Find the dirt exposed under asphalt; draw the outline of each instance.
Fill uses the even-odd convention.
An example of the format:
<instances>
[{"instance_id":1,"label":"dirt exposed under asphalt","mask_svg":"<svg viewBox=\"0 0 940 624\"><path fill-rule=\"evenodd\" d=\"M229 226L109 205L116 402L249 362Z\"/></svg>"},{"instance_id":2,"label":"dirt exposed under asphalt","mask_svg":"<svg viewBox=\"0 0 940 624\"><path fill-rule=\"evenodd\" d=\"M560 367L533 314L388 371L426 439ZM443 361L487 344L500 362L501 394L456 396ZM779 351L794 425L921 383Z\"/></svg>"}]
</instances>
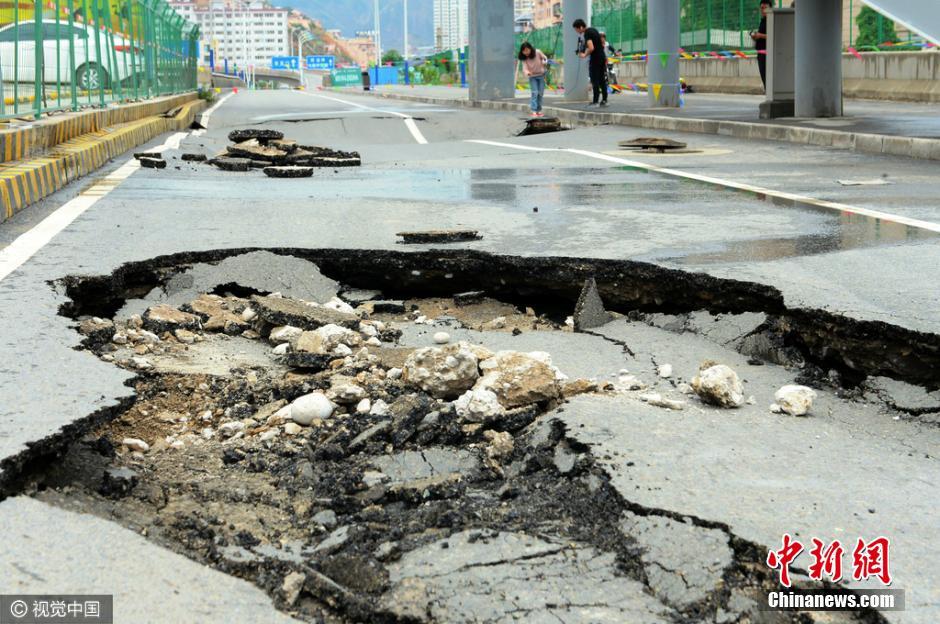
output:
<instances>
[{"instance_id":1,"label":"dirt exposed under asphalt","mask_svg":"<svg viewBox=\"0 0 940 624\"><path fill-rule=\"evenodd\" d=\"M108 518L186 556L255 583L270 594L279 608L309 622L462 621L465 613L441 611L424 584L419 592L401 578L408 553L468 543L497 544L505 534L532 536L572 553L607 553L614 559L608 581L637 584L658 600L658 617L671 622L882 622L878 613L827 614L761 612L755 605L777 580L763 562L766 551L737 537L721 525L635 505L618 494L587 449L567 437L562 424L543 415L564 405L564 397L530 404L488 423L469 423L459 417L452 405L389 373L414 349L395 345L396 329L418 319L448 316L464 327L512 332L570 332L563 319L540 316L533 310L489 298L459 306L451 296L404 301L404 311L371 314L384 344L331 360L324 370L292 369L270 354L269 327L260 322L220 324L216 331L201 329L162 332L157 343L141 332L139 319L118 320L113 328L87 332L86 347L117 365L140 369L134 381L137 401L108 424L71 445L59 459L31 477L26 490L46 502ZM691 602L663 593L644 561L645 547L623 518L657 519L716 534L731 559ZM351 383L365 389L371 403L386 401L389 413L358 413L355 402L341 401L332 416L298 427L276 413L298 396ZM566 621L584 607L562 597L543 608ZM252 302L242 297L219 298L219 307L236 320ZM494 590L486 599L525 619L543 613L514 610L510 598ZM612 391L608 384L571 380L565 393ZM144 439L150 450L136 453L126 438ZM113 331L132 334L126 345L113 344ZM543 572L536 568L525 581L537 585ZM562 582L575 582L576 571L561 571ZM517 563L523 559L496 559L491 564ZM132 357L147 359L146 368L133 363Z\"/></svg>"}]
</instances>

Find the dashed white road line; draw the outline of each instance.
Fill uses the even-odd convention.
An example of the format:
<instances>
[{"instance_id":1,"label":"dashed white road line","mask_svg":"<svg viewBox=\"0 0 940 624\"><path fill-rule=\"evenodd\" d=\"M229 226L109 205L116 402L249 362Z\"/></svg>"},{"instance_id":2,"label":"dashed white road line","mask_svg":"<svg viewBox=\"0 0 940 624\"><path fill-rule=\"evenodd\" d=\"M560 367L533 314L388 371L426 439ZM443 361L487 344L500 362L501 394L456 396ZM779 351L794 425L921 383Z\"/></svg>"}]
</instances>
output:
<instances>
[{"instance_id":1,"label":"dashed white road line","mask_svg":"<svg viewBox=\"0 0 940 624\"><path fill-rule=\"evenodd\" d=\"M84 212L140 168L138 161L132 158L85 191L61 206L35 226L0 251L0 282L7 277L27 261ZM147 150L149 152L161 152L165 150L178 148L182 139L189 133L174 133L160 146Z\"/></svg>"},{"instance_id":2,"label":"dashed white road line","mask_svg":"<svg viewBox=\"0 0 940 624\"><path fill-rule=\"evenodd\" d=\"M933 232L940 233L940 224L911 218L884 212L810 197L719 178L668 168L591 151L571 148L534 147L503 142L480 140L467 140L467 142L527 151L565 152L641 169L660 174L703 182L712 185L729 188L805 204L849 214L856 214Z\"/></svg>"},{"instance_id":3,"label":"dashed white road line","mask_svg":"<svg viewBox=\"0 0 940 624\"><path fill-rule=\"evenodd\" d=\"M421 132L412 116L401 112L385 110L334 97L307 92L303 92L304 95L310 96L345 104L357 108L377 113L394 115L403 119L406 126L415 140L419 144L427 144L428 142Z\"/></svg>"}]
</instances>

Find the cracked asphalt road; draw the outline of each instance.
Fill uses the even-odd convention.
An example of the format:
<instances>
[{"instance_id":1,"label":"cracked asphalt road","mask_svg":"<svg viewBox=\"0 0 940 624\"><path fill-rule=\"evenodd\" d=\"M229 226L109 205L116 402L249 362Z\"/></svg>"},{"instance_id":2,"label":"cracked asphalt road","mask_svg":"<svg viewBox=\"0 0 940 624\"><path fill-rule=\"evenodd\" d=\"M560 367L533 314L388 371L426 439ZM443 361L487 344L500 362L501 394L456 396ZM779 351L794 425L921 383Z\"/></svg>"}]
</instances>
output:
<instances>
[{"instance_id":1,"label":"cracked asphalt road","mask_svg":"<svg viewBox=\"0 0 940 624\"><path fill-rule=\"evenodd\" d=\"M523 122L510 114L389 103L346 93L333 100L294 92L261 92L235 95L216 111L205 136L184 138L181 151L220 150L230 129L263 123L303 142L362 152L363 169L318 172L312 181L277 181L180 163L180 169L139 170L98 202L0 284L0 458L8 459L50 442L65 428L130 397L129 374L76 349L80 338L57 312L67 298L49 283L70 274L106 274L126 262L189 251L246 247L399 249L394 234L402 229L466 227L482 230L485 239L463 247L519 255L567 255L641 260L778 287L790 306L814 307L940 334L940 248L934 235L818 210L779 206L754 198L557 152L529 152L465 142L470 139L489 139L539 147L572 147L610 151L630 130L601 127L520 139L511 138ZM892 412L875 403L848 407L829 397L821 402L832 408L817 419L779 422L765 413L765 395L755 408L732 414L674 414L644 406L574 405L560 415L573 437L594 447L624 497L641 505L727 524L736 534L770 548L786 530L825 536L891 534L900 585L908 591L908 611L886 614L895 622L933 622L940 619L940 575L935 562L938 428L909 419L892 420ZM812 172L820 166L887 171L919 205L882 207L934 221L939 200L924 191L927 164L794 146L747 144L729 139L708 138L708 147L742 154L737 163L681 157L677 163L730 177L742 161L760 162L788 180L805 171L799 192L823 197L826 181ZM571 367L610 373L623 351L605 352L596 336L543 349L571 354ZM35 534L54 533L60 518L54 508L37 514L34 503L15 497L0 502L0 517ZM0 226L0 244L7 244L76 194L70 187ZM114 569L100 578L144 595L159 588L119 583L120 563L134 552L106 553L85 544L78 557ZM604 576L606 555L578 550L553 553L556 564ZM12 558L30 559L32 571L44 555L10 551L4 560L4 588L29 586L28 576L9 567ZM663 563L657 583L664 603L677 601L673 563ZM418 145L400 118L382 113L390 110L412 114L429 143ZM420 590L447 602L449 583L464 582L444 575ZM632 346L650 341L639 328L605 328ZM671 561L671 554L656 551L663 525L637 527L650 537L657 562ZM665 357L659 343L645 348L676 363L693 358L686 342ZM624 610L649 599L636 588L625 588ZM840 189L839 201L864 203L866 191ZM399 564L422 565L422 553L412 553ZM623 468L624 453L645 470ZM283 117L312 115L320 120L288 122ZM114 541L130 539L130 532L115 531ZM718 347L696 343L695 354ZM630 617L617 609L602 617ZM701 580L683 575L688 588ZM474 579L484 588L491 578Z\"/></svg>"}]
</instances>

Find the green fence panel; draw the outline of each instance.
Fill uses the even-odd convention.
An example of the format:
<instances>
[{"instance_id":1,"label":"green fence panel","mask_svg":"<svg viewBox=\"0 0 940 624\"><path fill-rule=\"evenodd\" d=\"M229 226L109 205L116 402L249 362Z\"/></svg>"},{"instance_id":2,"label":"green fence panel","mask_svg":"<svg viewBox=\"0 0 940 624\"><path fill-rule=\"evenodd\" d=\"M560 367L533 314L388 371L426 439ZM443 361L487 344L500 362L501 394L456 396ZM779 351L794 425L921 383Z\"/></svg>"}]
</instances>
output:
<instances>
[{"instance_id":1,"label":"green fence panel","mask_svg":"<svg viewBox=\"0 0 940 624\"><path fill-rule=\"evenodd\" d=\"M76 110L88 106L105 106L112 102L133 100L197 89L199 29L188 23L163 0L13 0L0 5L0 119L37 117L56 110Z\"/></svg>"}]
</instances>

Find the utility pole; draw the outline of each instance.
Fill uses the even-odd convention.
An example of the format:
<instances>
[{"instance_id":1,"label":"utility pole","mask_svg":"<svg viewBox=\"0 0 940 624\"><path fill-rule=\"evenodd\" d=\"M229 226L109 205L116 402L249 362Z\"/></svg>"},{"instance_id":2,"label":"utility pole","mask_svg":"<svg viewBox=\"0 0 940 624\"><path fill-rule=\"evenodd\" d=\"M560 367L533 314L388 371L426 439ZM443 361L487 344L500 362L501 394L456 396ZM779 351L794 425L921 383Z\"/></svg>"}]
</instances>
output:
<instances>
[{"instance_id":1,"label":"utility pole","mask_svg":"<svg viewBox=\"0 0 940 624\"><path fill-rule=\"evenodd\" d=\"M404 21L403 26L404 39L403 48L403 56L404 60L408 61L408 0L403 0L403 12L404 16L403 21Z\"/></svg>"},{"instance_id":2,"label":"utility pole","mask_svg":"<svg viewBox=\"0 0 940 624\"><path fill-rule=\"evenodd\" d=\"M376 67L380 67L382 54L381 49L381 37L380 30L381 26L380 21L379 4L379 0L374 0L374 28L375 30L374 39L376 51Z\"/></svg>"}]
</instances>

